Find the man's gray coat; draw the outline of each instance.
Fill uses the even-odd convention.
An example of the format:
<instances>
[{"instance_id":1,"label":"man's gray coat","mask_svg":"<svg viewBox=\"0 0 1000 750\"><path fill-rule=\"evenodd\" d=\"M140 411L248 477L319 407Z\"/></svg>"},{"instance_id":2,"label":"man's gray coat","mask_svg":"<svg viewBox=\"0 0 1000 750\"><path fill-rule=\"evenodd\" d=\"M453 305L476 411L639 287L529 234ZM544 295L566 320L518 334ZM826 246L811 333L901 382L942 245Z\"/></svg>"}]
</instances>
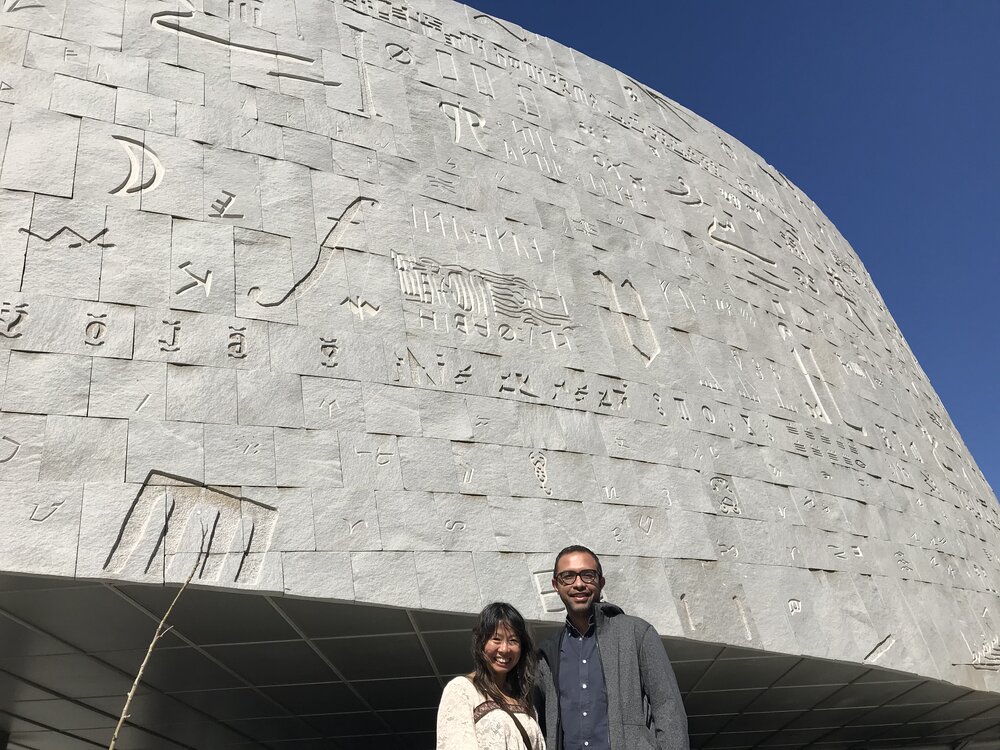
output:
<instances>
[{"instance_id":1,"label":"man's gray coat","mask_svg":"<svg viewBox=\"0 0 1000 750\"><path fill-rule=\"evenodd\" d=\"M608 702L608 719L611 750L689 750L686 715L674 673L660 638L654 627L640 618L624 615L622 609L602 602L595 607L596 636L604 673ZM557 685L561 639L566 633L564 629L541 645L536 688L536 707L548 750L563 750Z\"/></svg>"}]
</instances>

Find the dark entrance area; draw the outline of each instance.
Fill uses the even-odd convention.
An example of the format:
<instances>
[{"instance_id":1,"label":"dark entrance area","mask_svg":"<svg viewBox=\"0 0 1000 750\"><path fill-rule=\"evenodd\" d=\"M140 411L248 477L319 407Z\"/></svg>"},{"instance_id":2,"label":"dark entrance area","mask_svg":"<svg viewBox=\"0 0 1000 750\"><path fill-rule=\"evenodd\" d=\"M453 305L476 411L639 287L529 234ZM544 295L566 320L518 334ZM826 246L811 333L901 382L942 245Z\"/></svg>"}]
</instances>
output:
<instances>
[{"instance_id":1,"label":"dark entrance area","mask_svg":"<svg viewBox=\"0 0 1000 750\"><path fill-rule=\"evenodd\" d=\"M170 619L173 627L154 652L118 747L122 750L273 748L277 750L428 750L433 748L436 705L444 682L469 669L469 616L199 589L186 590ZM665 639L688 709L693 748L973 748L1000 747L1000 697L876 668L746 650L714 644ZM0 575L0 749L47 750L106 747L154 629L176 591L168 588ZM536 634L543 637L555 626L536 623Z\"/></svg>"}]
</instances>

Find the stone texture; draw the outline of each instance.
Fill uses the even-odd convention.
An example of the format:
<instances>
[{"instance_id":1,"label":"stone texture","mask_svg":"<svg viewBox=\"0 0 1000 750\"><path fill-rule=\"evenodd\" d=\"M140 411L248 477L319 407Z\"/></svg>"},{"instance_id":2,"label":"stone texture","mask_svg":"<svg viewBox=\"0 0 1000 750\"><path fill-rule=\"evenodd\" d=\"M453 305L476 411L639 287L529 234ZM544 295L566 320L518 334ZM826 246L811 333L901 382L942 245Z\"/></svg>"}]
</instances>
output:
<instances>
[{"instance_id":1,"label":"stone texture","mask_svg":"<svg viewBox=\"0 0 1000 750\"><path fill-rule=\"evenodd\" d=\"M132 421L129 426L126 482L143 482L151 472L157 471L180 476L199 483L204 481L205 471L204 426L198 423L163 421ZM148 480L154 484L169 484L174 482L161 476L155 476Z\"/></svg>"},{"instance_id":2,"label":"stone texture","mask_svg":"<svg viewBox=\"0 0 1000 750\"><path fill-rule=\"evenodd\" d=\"M6 486L0 496L0 510L5 518L3 543L0 547L0 565L6 571L70 577L76 573L76 547L79 535L83 485L76 482L24 482Z\"/></svg>"},{"instance_id":3,"label":"stone texture","mask_svg":"<svg viewBox=\"0 0 1000 750\"><path fill-rule=\"evenodd\" d=\"M3 406L5 411L42 414L86 415L91 373L91 358L81 356L12 352L8 364Z\"/></svg>"},{"instance_id":4,"label":"stone texture","mask_svg":"<svg viewBox=\"0 0 1000 750\"><path fill-rule=\"evenodd\" d=\"M191 24L214 38L179 34L155 22L142 2L47 0L0 12L0 570L157 584L183 581L197 557L202 522L218 522L199 585L453 612L474 612L484 601L510 600L532 619L558 621L563 608L550 587L552 554L567 543L586 543L604 556L609 598L675 637L881 667L979 689L1000 679L972 658L998 637L1000 508L856 255L817 206L764 160L702 119L591 59L512 26L509 34L447 0L409 4L441 22L405 25L375 2L270 1L263 19L216 0L193 4Z\"/></svg>"},{"instance_id":5,"label":"stone texture","mask_svg":"<svg viewBox=\"0 0 1000 750\"><path fill-rule=\"evenodd\" d=\"M22 106L15 109L2 170L0 174L0 187L70 198L73 194L73 184L76 161L76 148L79 137L80 121L68 115Z\"/></svg>"},{"instance_id":6,"label":"stone texture","mask_svg":"<svg viewBox=\"0 0 1000 750\"><path fill-rule=\"evenodd\" d=\"M39 478L44 481L124 481L128 427L127 421L118 419L104 419L49 415L46 420L45 439Z\"/></svg>"},{"instance_id":7,"label":"stone texture","mask_svg":"<svg viewBox=\"0 0 1000 750\"><path fill-rule=\"evenodd\" d=\"M209 484L234 485L274 486L275 482L274 428L255 428L205 424L205 482Z\"/></svg>"}]
</instances>

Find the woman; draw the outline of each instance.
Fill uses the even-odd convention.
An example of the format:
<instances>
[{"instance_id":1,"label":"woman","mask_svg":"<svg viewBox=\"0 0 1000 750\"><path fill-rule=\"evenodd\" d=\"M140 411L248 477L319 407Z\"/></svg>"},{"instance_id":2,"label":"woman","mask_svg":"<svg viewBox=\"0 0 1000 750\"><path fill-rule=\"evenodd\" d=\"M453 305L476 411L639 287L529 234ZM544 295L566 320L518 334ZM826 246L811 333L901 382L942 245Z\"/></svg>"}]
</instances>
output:
<instances>
[{"instance_id":1,"label":"woman","mask_svg":"<svg viewBox=\"0 0 1000 750\"><path fill-rule=\"evenodd\" d=\"M445 687L439 707L437 721L437 750L545 750L545 744L531 703L536 657L535 646L522 616L512 605L496 601L483 609L473 630L473 653L475 669L471 674L454 678Z\"/></svg>"}]
</instances>

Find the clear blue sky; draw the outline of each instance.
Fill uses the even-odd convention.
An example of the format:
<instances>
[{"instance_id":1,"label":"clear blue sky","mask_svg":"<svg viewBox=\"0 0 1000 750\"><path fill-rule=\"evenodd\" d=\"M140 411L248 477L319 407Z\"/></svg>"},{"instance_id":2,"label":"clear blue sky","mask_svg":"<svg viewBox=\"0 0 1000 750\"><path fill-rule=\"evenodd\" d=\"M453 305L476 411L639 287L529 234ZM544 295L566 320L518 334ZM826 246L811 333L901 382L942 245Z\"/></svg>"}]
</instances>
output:
<instances>
[{"instance_id":1,"label":"clear blue sky","mask_svg":"<svg viewBox=\"0 0 1000 750\"><path fill-rule=\"evenodd\" d=\"M573 47L632 76L696 112L749 146L790 178L816 202L855 249L994 491L1000 490L1000 116L1000 0L757 0L650 0L613 3L590 0L480 0L472 6Z\"/></svg>"}]
</instances>

